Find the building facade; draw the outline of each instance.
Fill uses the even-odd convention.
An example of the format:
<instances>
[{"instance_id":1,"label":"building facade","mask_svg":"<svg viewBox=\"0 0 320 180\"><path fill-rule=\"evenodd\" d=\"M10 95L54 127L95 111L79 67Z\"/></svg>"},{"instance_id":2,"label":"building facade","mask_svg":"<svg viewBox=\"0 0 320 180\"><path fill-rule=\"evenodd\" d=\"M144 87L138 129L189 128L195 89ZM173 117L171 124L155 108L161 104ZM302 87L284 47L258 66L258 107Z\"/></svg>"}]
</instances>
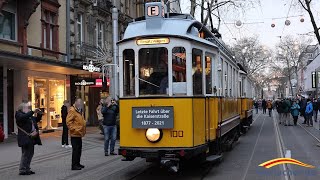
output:
<instances>
[{"instance_id":1,"label":"building facade","mask_svg":"<svg viewBox=\"0 0 320 180\"><path fill-rule=\"evenodd\" d=\"M70 75L83 75L90 74L89 72L82 70L82 66L68 61L66 49L68 45L66 41L66 19L67 13L65 0L0 0L0 77L2 81L0 88L0 124L3 125L6 136L17 131L14 114L19 104L23 101L27 101L31 103L32 108L40 108L44 113L39 126L43 131L48 131L57 128L61 123L61 118L60 109L64 100L70 99Z\"/></svg>"}]
</instances>

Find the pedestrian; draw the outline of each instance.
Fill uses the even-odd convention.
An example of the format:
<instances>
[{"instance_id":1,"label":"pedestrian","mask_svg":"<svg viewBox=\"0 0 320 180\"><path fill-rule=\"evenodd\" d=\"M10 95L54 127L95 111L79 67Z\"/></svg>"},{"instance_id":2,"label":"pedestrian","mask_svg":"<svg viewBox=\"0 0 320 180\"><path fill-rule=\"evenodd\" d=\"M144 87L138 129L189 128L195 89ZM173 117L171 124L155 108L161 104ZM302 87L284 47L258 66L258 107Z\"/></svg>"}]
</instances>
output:
<instances>
[{"instance_id":1,"label":"pedestrian","mask_svg":"<svg viewBox=\"0 0 320 180\"><path fill-rule=\"evenodd\" d=\"M282 116L283 113L282 102L283 104L282 100L279 100L278 102L277 100L276 107L278 113L279 123L280 125L282 123L283 115Z\"/></svg>"},{"instance_id":2,"label":"pedestrian","mask_svg":"<svg viewBox=\"0 0 320 180\"><path fill-rule=\"evenodd\" d=\"M313 104L313 111L314 121L317 122L317 118L319 107L319 103L316 98L315 98L312 104Z\"/></svg>"},{"instance_id":3,"label":"pedestrian","mask_svg":"<svg viewBox=\"0 0 320 180\"><path fill-rule=\"evenodd\" d=\"M110 146L110 155L116 155L116 153L114 151L115 144L117 136L117 131L116 122L117 116L119 112L119 108L116 102L109 97L108 97L104 100L104 104L102 108L103 119L104 135L105 140L104 147L105 156L108 156L109 144Z\"/></svg>"},{"instance_id":4,"label":"pedestrian","mask_svg":"<svg viewBox=\"0 0 320 180\"><path fill-rule=\"evenodd\" d=\"M313 118L312 120L313 112L313 108L312 103L310 99L308 99L307 102L306 110L305 111L305 115L307 120L306 121L307 127L311 126L312 128L313 124Z\"/></svg>"},{"instance_id":5,"label":"pedestrian","mask_svg":"<svg viewBox=\"0 0 320 180\"><path fill-rule=\"evenodd\" d=\"M103 103L103 99L101 99L98 106L96 110L97 115L99 124L99 128L101 132L101 134L104 134L103 123L103 116L101 112Z\"/></svg>"},{"instance_id":6,"label":"pedestrian","mask_svg":"<svg viewBox=\"0 0 320 180\"><path fill-rule=\"evenodd\" d=\"M63 106L61 108L62 124L63 125L62 140L62 147L65 148L63 147L67 148L71 148L73 146L69 145L68 138L69 140L68 135L68 129L66 121L67 116L69 107L70 107L69 101L67 100L66 99L63 103Z\"/></svg>"},{"instance_id":7,"label":"pedestrian","mask_svg":"<svg viewBox=\"0 0 320 180\"><path fill-rule=\"evenodd\" d=\"M263 99L262 102L263 114L266 114L266 110L267 104L265 99Z\"/></svg>"},{"instance_id":8,"label":"pedestrian","mask_svg":"<svg viewBox=\"0 0 320 180\"><path fill-rule=\"evenodd\" d=\"M259 105L257 101L255 101L254 105L256 112L257 115L258 113L258 111Z\"/></svg>"},{"instance_id":9,"label":"pedestrian","mask_svg":"<svg viewBox=\"0 0 320 180\"><path fill-rule=\"evenodd\" d=\"M291 125L290 122L290 118L289 116L291 105L290 101L287 99L285 99L282 104L283 108L283 117L285 121L285 126L289 126Z\"/></svg>"},{"instance_id":10,"label":"pedestrian","mask_svg":"<svg viewBox=\"0 0 320 180\"><path fill-rule=\"evenodd\" d=\"M267 103L267 108L269 112L269 117L271 117L272 109L272 103L270 99Z\"/></svg>"},{"instance_id":11,"label":"pedestrian","mask_svg":"<svg viewBox=\"0 0 320 180\"><path fill-rule=\"evenodd\" d=\"M300 102L299 101L300 105L299 103L300 109L300 116L303 116L304 118L304 122L301 124L306 124L307 118L305 114L306 107L307 105L307 101L305 97L303 95L302 98Z\"/></svg>"},{"instance_id":12,"label":"pedestrian","mask_svg":"<svg viewBox=\"0 0 320 180\"><path fill-rule=\"evenodd\" d=\"M300 108L299 104L295 101L294 101L292 106L291 109L291 114L293 117L294 125L296 126L297 125L298 115L299 117Z\"/></svg>"},{"instance_id":13,"label":"pedestrian","mask_svg":"<svg viewBox=\"0 0 320 180\"><path fill-rule=\"evenodd\" d=\"M70 108L66 119L68 128L70 131L71 140L72 148L72 164L71 169L74 170L80 170L85 167L80 163L82 151L82 136L83 138L86 132L86 122L83 115L83 101L79 98L75 100L75 104L71 107Z\"/></svg>"},{"instance_id":14,"label":"pedestrian","mask_svg":"<svg viewBox=\"0 0 320 180\"><path fill-rule=\"evenodd\" d=\"M30 165L34 154L34 145L42 145L41 140L39 134L39 129L37 123L40 122L43 113L42 113L40 109L35 109L33 112L30 108L29 104L25 102L24 102L19 105L18 109L15 114L16 122L18 130L17 141L18 139L18 146L21 147L22 153L19 169L19 175L28 175L35 174L35 172L31 171ZM35 113L36 117L34 115Z\"/></svg>"}]
</instances>

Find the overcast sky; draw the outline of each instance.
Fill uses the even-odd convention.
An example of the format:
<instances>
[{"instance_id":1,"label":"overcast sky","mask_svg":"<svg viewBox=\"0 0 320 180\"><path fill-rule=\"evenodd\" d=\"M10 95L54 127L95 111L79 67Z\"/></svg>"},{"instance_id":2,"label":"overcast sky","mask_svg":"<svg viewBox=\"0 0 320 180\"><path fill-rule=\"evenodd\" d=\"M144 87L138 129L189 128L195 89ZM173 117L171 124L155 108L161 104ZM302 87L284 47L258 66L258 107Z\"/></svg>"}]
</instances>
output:
<instances>
[{"instance_id":1,"label":"overcast sky","mask_svg":"<svg viewBox=\"0 0 320 180\"><path fill-rule=\"evenodd\" d=\"M235 39L239 39L243 37L249 36L253 36L257 35L260 39L261 43L272 48L279 42L279 36L292 35L308 38L311 36L303 36L298 34L304 34L313 31L309 16L306 12L301 10L297 7L291 6L290 11L289 8L291 0L260 0L261 4L255 7L240 14L231 13L224 17L222 17L223 22L220 28L220 32L224 41L230 45L235 43ZM181 9L183 13L190 13L190 0L181 0ZM313 0L316 2L314 14L320 25L320 0ZM244 24L241 28L237 28L233 23L239 20L245 23L254 23L252 24ZM272 19L275 18L280 18L287 17L288 11L289 13L289 19L291 23L290 26L285 26L285 19ZM302 24L300 21L302 14L305 20ZM199 12L197 12L195 16L199 21ZM274 21L275 27L271 29L271 25ZM299 16L297 17L290 17L291 16ZM236 17L238 18L231 18Z\"/></svg>"}]
</instances>

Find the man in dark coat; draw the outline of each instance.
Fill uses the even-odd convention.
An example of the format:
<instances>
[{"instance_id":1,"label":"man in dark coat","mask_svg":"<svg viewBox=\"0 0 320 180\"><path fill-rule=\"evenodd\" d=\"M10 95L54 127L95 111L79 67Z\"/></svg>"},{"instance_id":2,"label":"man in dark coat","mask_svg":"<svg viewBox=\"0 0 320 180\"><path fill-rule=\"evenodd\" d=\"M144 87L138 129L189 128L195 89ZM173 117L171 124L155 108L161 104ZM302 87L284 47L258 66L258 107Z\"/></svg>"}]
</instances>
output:
<instances>
[{"instance_id":1,"label":"man in dark coat","mask_svg":"<svg viewBox=\"0 0 320 180\"><path fill-rule=\"evenodd\" d=\"M18 142L18 146L21 147L22 151L22 155L20 163L19 171L19 175L26 175L35 174L32 170L31 172L30 165L31 161L34 154L34 145L42 145L41 140L39 134L39 129L37 125L37 123L41 120L42 114L40 110L36 108L33 112L29 107L28 103L22 103L18 108L18 110L15 115L16 121L18 128L18 134L17 138ZM36 113L38 117L33 117L34 113Z\"/></svg>"},{"instance_id":2,"label":"man in dark coat","mask_svg":"<svg viewBox=\"0 0 320 180\"><path fill-rule=\"evenodd\" d=\"M116 122L117 116L119 112L119 108L115 101L110 98L112 97L108 97L104 102L104 104L101 111L103 115L103 121L104 133L105 141L104 146L105 156L108 156L109 145L109 141L111 141L110 144L110 155L116 155L116 153L114 151L115 144L117 136L117 127Z\"/></svg>"},{"instance_id":3,"label":"man in dark coat","mask_svg":"<svg viewBox=\"0 0 320 180\"><path fill-rule=\"evenodd\" d=\"M300 102L299 101L300 111L300 115L304 117L304 122L301 124L306 124L307 116L306 118L305 112L307 104L307 99L306 101L305 97L302 96L302 98Z\"/></svg>"},{"instance_id":4,"label":"man in dark coat","mask_svg":"<svg viewBox=\"0 0 320 180\"><path fill-rule=\"evenodd\" d=\"M73 146L69 145L68 140L68 129L67 125L66 120L68 114L69 102L68 100L65 100L63 106L61 108L61 112L63 128L62 139L62 147L69 148L70 146L70 148Z\"/></svg>"},{"instance_id":5,"label":"man in dark coat","mask_svg":"<svg viewBox=\"0 0 320 180\"><path fill-rule=\"evenodd\" d=\"M263 99L262 102L263 114L266 114L267 103L265 99Z\"/></svg>"},{"instance_id":6,"label":"man in dark coat","mask_svg":"<svg viewBox=\"0 0 320 180\"><path fill-rule=\"evenodd\" d=\"M317 122L317 119L319 107L319 103L317 99L314 99L312 105L313 103L313 109L314 121Z\"/></svg>"}]
</instances>

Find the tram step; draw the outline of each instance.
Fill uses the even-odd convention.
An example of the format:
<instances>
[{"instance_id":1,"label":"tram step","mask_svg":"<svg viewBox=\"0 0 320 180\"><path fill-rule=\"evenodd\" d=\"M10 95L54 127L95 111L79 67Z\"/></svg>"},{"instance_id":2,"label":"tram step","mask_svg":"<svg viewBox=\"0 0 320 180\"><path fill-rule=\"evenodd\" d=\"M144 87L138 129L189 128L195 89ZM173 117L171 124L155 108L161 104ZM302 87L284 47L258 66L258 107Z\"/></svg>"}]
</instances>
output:
<instances>
[{"instance_id":1,"label":"tram step","mask_svg":"<svg viewBox=\"0 0 320 180\"><path fill-rule=\"evenodd\" d=\"M208 156L206 159L206 161L211 162L218 162L222 160L222 155L210 155L212 156Z\"/></svg>"}]
</instances>

